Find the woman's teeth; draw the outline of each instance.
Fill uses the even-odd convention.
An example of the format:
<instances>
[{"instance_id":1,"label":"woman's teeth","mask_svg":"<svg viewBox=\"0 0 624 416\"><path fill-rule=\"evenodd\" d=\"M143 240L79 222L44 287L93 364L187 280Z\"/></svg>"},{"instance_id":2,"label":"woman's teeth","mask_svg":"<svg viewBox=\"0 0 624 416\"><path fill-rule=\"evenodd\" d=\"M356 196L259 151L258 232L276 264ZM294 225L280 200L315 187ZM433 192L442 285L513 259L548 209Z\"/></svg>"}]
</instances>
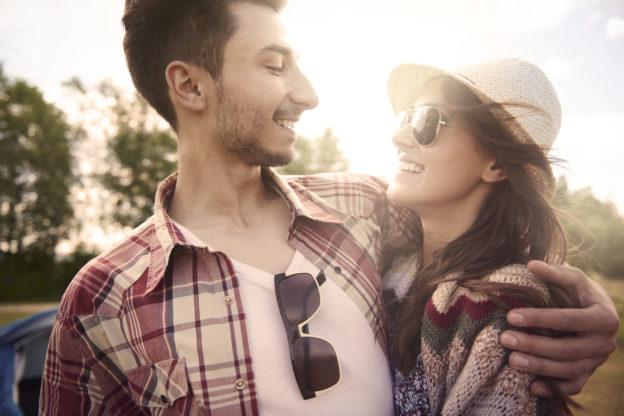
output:
<instances>
[{"instance_id":1,"label":"woman's teeth","mask_svg":"<svg viewBox=\"0 0 624 416\"><path fill-rule=\"evenodd\" d=\"M417 173L419 173L423 172L423 167L414 163L410 162L403 161L399 161L398 165L398 169L401 171Z\"/></svg>"}]
</instances>

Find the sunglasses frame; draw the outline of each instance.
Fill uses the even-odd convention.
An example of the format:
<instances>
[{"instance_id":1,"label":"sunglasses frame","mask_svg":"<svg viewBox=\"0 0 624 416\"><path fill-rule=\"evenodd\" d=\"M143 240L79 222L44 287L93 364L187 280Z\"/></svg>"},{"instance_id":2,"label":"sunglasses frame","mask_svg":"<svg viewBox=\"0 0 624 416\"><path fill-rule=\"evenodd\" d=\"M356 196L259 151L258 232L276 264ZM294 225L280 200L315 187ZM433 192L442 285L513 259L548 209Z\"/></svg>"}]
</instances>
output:
<instances>
[{"instance_id":1,"label":"sunglasses frame","mask_svg":"<svg viewBox=\"0 0 624 416\"><path fill-rule=\"evenodd\" d=\"M308 333L308 324L318 313L322 305L322 299L320 286L326 279L324 274L321 271L316 278L309 273L297 273L289 275L281 273L274 276L274 281L276 297L280 313L287 337L291 359L291 363L296 380L303 399L307 400L327 392L334 388L340 383L341 377L341 373L340 362L335 348L332 343L325 339ZM332 385L322 390L313 390L308 388L305 383L304 376L298 373L295 361L295 344L298 339L311 338L319 339L327 343L333 350L338 372L338 380ZM280 288L280 282L285 279L292 278L298 275L307 275L314 281L319 297L319 305L315 311L306 319L296 326L289 322L284 311L284 305L281 299L282 295Z\"/></svg>"},{"instance_id":2,"label":"sunglasses frame","mask_svg":"<svg viewBox=\"0 0 624 416\"><path fill-rule=\"evenodd\" d=\"M437 107L429 105L424 105L426 106L415 107L399 113L399 117L401 121L398 129L401 130L409 124L414 142L423 147L429 147L434 144L439 134L441 125L443 127L447 126L447 122L443 120L442 110ZM427 111L430 109L435 110L437 114L438 118L434 135L430 142L425 144L418 140L418 136L423 134L416 129L415 122L417 118L413 116L421 112ZM410 120L409 123L404 123L404 119L409 114L414 114Z\"/></svg>"}]
</instances>

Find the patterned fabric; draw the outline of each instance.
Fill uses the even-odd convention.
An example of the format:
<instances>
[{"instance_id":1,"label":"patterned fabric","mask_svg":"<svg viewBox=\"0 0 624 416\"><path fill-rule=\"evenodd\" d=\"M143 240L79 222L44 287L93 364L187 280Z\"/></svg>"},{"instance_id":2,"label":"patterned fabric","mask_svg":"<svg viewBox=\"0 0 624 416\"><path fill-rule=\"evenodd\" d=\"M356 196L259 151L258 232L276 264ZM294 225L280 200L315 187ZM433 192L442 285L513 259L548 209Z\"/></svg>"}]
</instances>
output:
<instances>
[{"instance_id":1,"label":"patterned fabric","mask_svg":"<svg viewBox=\"0 0 624 416\"><path fill-rule=\"evenodd\" d=\"M507 360L509 352L499 344L499 334L510 327L505 320L506 308L501 307L484 295L459 286L454 282L446 282L439 285L426 305L421 336L421 353L422 367L418 366L407 376L395 375L395 405L401 415L420 414L416 411L448 416L485 415L556 415L561 414L553 401L535 397L527 389L536 376L508 367ZM509 265L485 277L486 281L509 283L532 288L545 297L549 295L543 283L533 276L524 265ZM499 299L510 308L522 305L519 301L500 295ZM405 380L415 380L416 385L410 384ZM426 393L428 404L423 400Z\"/></svg>"},{"instance_id":2,"label":"patterned fabric","mask_svg":"<svg viewBox=\"0 0 624 416\"><path fill-rule=\"evenodd\" d=\"M50 341L42 383L40 412L45 415L113 414L117 415L170 414L254 415L258 412L254 374L247 335L247 323L240 296L238 280L231 261L224 253L188 243L166 213L166 204L174 192L177 177L175 173L160 185L156 197L155 214L120 243L87 264L72 281L64 295ZM283 178L266 168L262 176L286 199L292 214L288 237L289 243L342 288L353 300L366 318L380 343L385 346L383 314L379 274L382 242L401 245L417 240L403 232L415 228L408 224L414 218L405 210L387 207L383 182L365 175L340 174Z\"/></svg>"},{"instance_id":3,"label":"patterned fabric","mask_svg":"<svg viewBox=\"0 0 624 416\"><path fill-rule=\"evenodd\" d=\"M392 364L394 399L396 416L431 416L431 411L428 394L426 377L421 357L419 356L416 366L406 377L402 374L396 362Z\"/></svg>"}]
</instances>

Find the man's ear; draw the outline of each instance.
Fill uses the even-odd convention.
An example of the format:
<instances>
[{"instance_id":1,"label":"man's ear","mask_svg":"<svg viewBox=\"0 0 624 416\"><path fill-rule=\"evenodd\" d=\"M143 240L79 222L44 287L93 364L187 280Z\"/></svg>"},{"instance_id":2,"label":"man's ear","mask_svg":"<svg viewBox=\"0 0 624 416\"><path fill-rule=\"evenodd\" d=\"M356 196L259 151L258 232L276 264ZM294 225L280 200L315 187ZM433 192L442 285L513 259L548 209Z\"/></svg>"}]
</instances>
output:
<instances>
[{"instance_id":1,"label":"man's ear","mask_svg":"<svg viewBox=\"0 0 624 416\"><path fill-rule=\"evenodd\" d=\"M503 181L507 179L507 173L503 165L500 161L494 159L489 163L484 171L483 170L482 178L485 182L490 183L498 182Z\"/></svg>"},{"instance_id":2,"label":"man's ear","mask_svg":"<svg viewBox=\"0 0 624 416\"><path fill-rule=\"evenodd\" d=\"M208 106L208 102L209 96L214 92L214 83L210 75L196 66L180 61L172 61L167 67L165 71L166 80L169 88L169 93L173 102L178 105L191 111L204 111Z\"/></svg>"}]
</instances>

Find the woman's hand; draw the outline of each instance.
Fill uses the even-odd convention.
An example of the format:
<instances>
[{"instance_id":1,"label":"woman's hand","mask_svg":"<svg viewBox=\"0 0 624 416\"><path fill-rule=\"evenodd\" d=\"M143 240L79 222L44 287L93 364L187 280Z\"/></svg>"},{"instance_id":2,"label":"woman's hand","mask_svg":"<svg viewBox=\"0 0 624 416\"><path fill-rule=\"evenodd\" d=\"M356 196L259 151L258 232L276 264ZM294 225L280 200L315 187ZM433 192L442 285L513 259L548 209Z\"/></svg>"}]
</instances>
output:
<instances>
[{"instance_id":1,"label":"woman's hand","mask_svg":"<svg viewBox=\"0 0 624 416\"><path fill-rule=\"evenodd\" d=\"M619 326L619 320L614 304L604 289L579 269L563 265L549 265L540 261L529 261L528 268L540 279L558 284L576 293L581 302L581 308L554 308L550 309L532 308L520 308L509 311L507 315L507 322L518 327L534 327L576 333L576 336L553 338L511 330L502 332L500 340L502 345L513 350L509 358L510 367L540 375L559 379L558 384L563 394L572 395L580 393L588 378L608 357L616 348L615 336ZM530 387L532 394L547 397L551 394L542 381L534 381Z\"/></svg>"}]
</instances>

